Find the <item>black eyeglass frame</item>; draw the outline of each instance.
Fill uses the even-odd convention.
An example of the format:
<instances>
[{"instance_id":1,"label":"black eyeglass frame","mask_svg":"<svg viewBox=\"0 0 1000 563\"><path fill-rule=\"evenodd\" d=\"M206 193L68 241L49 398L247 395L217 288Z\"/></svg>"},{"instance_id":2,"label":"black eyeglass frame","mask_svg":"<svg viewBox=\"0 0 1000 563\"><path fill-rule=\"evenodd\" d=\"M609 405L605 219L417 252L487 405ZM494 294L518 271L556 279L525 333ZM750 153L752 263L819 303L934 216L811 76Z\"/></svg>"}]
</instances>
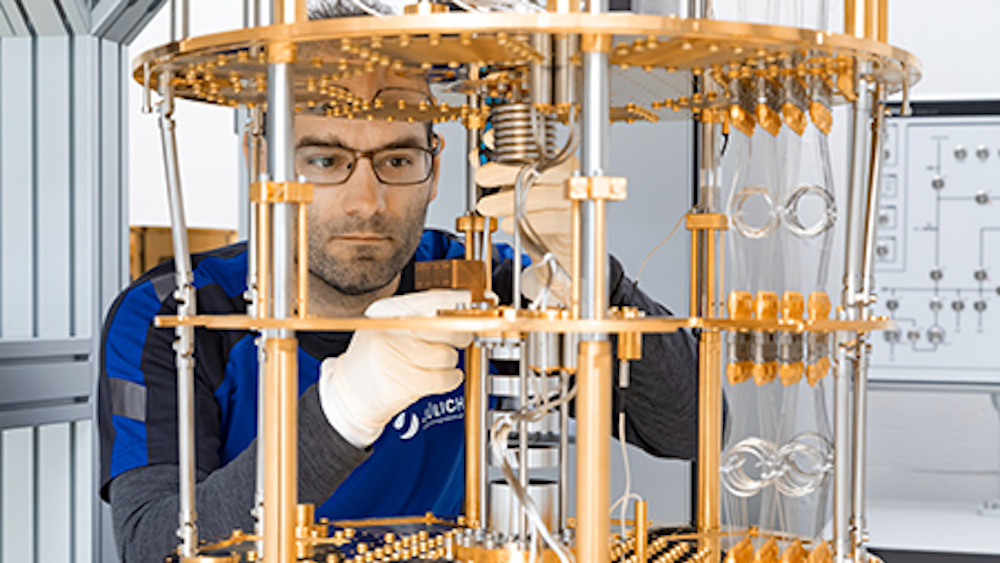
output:
<instances>
[{"instance_id":1,"label":"black eyeglass frame","mask_svg":"<svg viewBox=\"0 0 1000 563\"><path fill-rule=\"evenodd\" d=\"M311 182L319 186L337 186L346 183L353 175L357 167L357 163L363 158L368 158L372 165L372 172L380 183L391 186L409 186L423 183L432 178L436 168L434 159L439 155L442 145L440 137L436 132L432 132L433 146L429 148L421 147L388 147L365 151L361 151L341 146L337 148L353 155L348 174L339 182ZM408 149L419 150L427 154L430 159L430 164L426 175L423 179L407 182L393 182L385 181L381 176L375 162L374 156L385 151L401 150L399 149Z\"/></svg>"}]
</instances>

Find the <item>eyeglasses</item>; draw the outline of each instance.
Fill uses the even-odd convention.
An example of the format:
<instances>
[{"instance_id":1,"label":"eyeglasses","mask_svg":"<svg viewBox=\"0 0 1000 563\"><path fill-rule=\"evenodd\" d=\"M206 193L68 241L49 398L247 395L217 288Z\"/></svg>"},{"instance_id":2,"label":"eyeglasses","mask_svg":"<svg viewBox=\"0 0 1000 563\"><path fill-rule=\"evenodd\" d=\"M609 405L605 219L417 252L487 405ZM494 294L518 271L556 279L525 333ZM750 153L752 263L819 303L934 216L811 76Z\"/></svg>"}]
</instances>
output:
<instances>
[{"instance_id":1,"label":"eyeglasses","mask_svg":"<svg viewBox=\"0 0 1000 563\"><path fill-rule=\"evenodd\" d=\"M335 146L305 146L296 150L295 156L297 172L314 184L336 185L345 183L350 178L357 166L358 160L364 158L370 159L375 176L381 183L389 185L410 185L423 183L432 176L434 165L433 160L437 152L437 147L431 149L419 147L393 147L367 151L361 151Z\"/></svg>"}]
</instances>

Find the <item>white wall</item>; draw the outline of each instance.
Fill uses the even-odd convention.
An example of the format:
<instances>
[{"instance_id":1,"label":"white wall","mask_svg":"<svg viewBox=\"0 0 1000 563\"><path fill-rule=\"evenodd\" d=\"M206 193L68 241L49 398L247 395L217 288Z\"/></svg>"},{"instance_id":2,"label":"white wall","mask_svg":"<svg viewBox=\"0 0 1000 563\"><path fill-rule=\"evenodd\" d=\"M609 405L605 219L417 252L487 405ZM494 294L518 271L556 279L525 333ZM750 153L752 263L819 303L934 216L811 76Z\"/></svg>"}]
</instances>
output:
<instances>
[{"instance_id":1,"label":"white wall","mask_svg":"<svg viewBox=\"0 0 1000 563\"><path fill-rule=\"evenodd\" d=\"M239 145L235 130L234 109L179 100L175 109L181 178L189 228L238 229L238 198ZM129 122L129 204L130 224L137 226L170 226L157 114L140 114L143 90L137 82L129 80L128 103L132 113ZM242 26L242 0L214 0L210 2L190 2L190 31L193 36L236 29ZM129 53L133 60L143 52L168 42L170 35L170 9L161 10L130 46ZM154 102L159 98L154 94Z\"/></svg>"}]
</instances>

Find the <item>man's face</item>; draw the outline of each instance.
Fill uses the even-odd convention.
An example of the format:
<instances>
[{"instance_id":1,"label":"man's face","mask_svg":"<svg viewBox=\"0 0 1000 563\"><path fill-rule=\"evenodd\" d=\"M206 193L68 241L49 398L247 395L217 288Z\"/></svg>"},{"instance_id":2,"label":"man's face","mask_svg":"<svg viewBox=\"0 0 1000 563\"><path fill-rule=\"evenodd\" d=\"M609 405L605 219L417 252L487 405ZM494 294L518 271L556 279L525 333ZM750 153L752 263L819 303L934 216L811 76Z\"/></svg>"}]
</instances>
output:
<instances>
[{"instance_id":1,"label":"man's face","mask_svg":"<svg viewBox=\"0 0 1000 563\"><path fill-rule=\"evenodd\" d=\"M420 239L428 205L436 194L437 160L435 156L433 176L422 183L410 185L386 185L375 176L370 158L359 158L346 182L339 184L315 184L313 203L308 206L309 263L310 271L335 289L347 295L359 295L380 289L392 282L413 255ZM296 118L296 162L301 169L310 152L334 146L359 151L371 151L389 147L409 147L430 148L426 125L421 123L395 123L358 121L299 114Z\"/></svg>"}]
</instances>

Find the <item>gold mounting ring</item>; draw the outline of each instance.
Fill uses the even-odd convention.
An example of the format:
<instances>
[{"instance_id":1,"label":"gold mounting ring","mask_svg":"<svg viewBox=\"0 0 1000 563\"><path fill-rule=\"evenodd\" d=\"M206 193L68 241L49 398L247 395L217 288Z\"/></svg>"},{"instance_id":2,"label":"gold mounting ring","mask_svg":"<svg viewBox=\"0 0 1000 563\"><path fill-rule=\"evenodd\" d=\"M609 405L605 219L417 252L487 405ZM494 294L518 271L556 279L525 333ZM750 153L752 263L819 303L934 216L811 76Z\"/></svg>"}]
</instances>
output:
<instances>
[{"instance_id":1,"label":"gold mounting ring","mask_svg":"<svg viewBox=\"0 0 1000 563\"><path fill-rule=\"evenodd\" d=\"M253 182L250 187L250 199L255 203L311 203L313 199L314 184L310 183L290 182Z\"/></svg>"}]
</instances>

